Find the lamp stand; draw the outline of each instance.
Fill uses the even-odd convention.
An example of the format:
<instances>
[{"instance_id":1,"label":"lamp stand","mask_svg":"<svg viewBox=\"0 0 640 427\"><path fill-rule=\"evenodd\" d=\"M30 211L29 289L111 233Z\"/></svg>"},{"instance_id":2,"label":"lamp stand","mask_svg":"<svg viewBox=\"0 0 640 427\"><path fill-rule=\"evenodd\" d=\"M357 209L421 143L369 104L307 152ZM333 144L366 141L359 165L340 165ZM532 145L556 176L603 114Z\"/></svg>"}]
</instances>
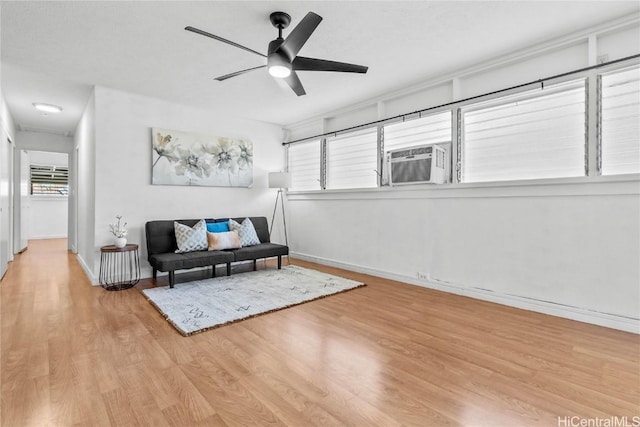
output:
<instances>
[{"instance_id":1,"label":"lamp stand","mask_svg":"<svg viewBox=\"0 0 640 427\"><path fill-rule=\"evenodd\" d=\"M283 192L282 188L279 188L277 193L272 217L271 226L269 232L270 238L273 229L276 211L277 210L278 200L280 200L281 206L285 238L285 243L288 247L288 242L285 211L283 197Z\"/></svg>"}]
</instances>

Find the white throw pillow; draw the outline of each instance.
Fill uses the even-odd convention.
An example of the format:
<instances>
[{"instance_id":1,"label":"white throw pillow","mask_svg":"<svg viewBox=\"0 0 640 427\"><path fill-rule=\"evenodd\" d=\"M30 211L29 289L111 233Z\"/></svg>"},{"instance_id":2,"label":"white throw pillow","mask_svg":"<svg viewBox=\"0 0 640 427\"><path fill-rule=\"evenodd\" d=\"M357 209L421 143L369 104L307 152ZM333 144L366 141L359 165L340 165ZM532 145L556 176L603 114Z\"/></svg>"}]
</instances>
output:
<instances>
[{"instance_id":1,"label":"white throw pillow","mask_svg":"<svg viewBox=\"0 0 640 427\"><path fill-rule=\"evenodd\" d=\"M175 252L178 253L183 253L203 250L207 250L208 246L206 231L206 223L204 219L202 219L192 227L174 221L174 225L176 240L178 248Z\"/></svg>"},{"instance_id":2,"label":"white throw pillow","mask_svg":"<svg viewBox=\"0 0 640 427\"><path fill-rule=\"evenodd\" d=\"M217 250L232 249L241 248L241 243L237 229L229 232L207 232L208 248L209 251Z\"/></svg>"},{"instance_id":3,"label":"white throw pillow","mask_svg":"<svg viewBox=\"0 0 640 427\"><path fill-rule=\"evenodd\" d=\"M249 218L245 218L241 224L234 220L229 218L229 226L230 230L236 230L238 231L241 244L244 247L257 245L261 243L257 235L255 228L253 224Z\"/></svg>"}]
</instances>

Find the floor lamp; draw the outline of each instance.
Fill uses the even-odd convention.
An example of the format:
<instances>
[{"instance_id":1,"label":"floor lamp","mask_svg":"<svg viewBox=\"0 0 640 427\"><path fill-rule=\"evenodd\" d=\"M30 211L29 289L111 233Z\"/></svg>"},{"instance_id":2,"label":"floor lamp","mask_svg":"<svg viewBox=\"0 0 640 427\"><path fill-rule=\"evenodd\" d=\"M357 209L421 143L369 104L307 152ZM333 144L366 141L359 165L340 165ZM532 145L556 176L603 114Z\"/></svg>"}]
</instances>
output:
<instances>
[{"instance_id":1,"label":"floor lamp","mask_svg":"<svg viewBox=\"0 0 640 427\"><path fill-rule=\"evenodd\" d=\"M288 247L288 241L286 224L286 220L283 196L283 189L289 187L290 183L290 175L286 172L270 172L268 175L268 182L269 188L279 188L276 197L269 234L270 238L273 228L278 202L280 199L281 206L285 238L285 243Z\"/></svg>"}]
</instances>

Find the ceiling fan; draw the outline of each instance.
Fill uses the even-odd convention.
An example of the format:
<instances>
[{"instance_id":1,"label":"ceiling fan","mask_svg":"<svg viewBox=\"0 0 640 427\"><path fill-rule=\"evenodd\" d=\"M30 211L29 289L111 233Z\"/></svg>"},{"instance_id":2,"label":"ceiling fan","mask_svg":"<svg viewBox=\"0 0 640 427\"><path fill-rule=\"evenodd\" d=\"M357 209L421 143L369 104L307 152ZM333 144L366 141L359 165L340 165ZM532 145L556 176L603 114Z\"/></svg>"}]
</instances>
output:
<instances>
[{"instance_id":1,"label":"ceiling fan","mask_svg":"<svg viewBox=\"0 0 640 427\"><path fill-rule=\"evenodd\" d=\"M272 76L283 79L298 96L305 95L305 90L295 71L327 71L361 73L367 73L368 67L354 64L297 56L298 53L321 21L322 17L310 11L289 34L285 40L282 36L282 30L288 27L291 21L291 16L283 12L272 12L270 18L272 25L278 29L278 38L269 43L266 55L231 41L196 28L189 26L185 27L185 30L200 34L255 54L267 59L267 64L231 73L215 78L215 80L221 81L244 74L248 72L266 67Z\"/></svg>"}]
</instances>

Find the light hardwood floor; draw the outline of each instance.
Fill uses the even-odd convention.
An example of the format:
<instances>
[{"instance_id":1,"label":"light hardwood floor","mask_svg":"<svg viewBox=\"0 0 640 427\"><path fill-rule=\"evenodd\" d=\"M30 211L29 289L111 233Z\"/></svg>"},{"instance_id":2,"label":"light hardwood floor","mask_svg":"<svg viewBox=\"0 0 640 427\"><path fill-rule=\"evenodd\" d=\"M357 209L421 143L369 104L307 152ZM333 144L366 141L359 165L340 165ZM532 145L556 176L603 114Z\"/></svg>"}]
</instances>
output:
<instances>
[{"instance_id":1,"label":"light hardwood floor","mask_svg":"<svg viewBox=\"0 0 640 427\"><path fill-rule=\"evenodd\" d=\"M640 343L637 335L529 312L382 279L297 261L292 262L367 283L366 287L183 338L145 299L138 288L153 286L149 279L127 291L111 292L90 285L74 256L66 251L66 240L31 241L28 250L15 258L1 284L1 426L197 426L339 426L396 426L485 425L489 426L570 425L579 418L640 417Z\"/></svg>"}]
</instances>

